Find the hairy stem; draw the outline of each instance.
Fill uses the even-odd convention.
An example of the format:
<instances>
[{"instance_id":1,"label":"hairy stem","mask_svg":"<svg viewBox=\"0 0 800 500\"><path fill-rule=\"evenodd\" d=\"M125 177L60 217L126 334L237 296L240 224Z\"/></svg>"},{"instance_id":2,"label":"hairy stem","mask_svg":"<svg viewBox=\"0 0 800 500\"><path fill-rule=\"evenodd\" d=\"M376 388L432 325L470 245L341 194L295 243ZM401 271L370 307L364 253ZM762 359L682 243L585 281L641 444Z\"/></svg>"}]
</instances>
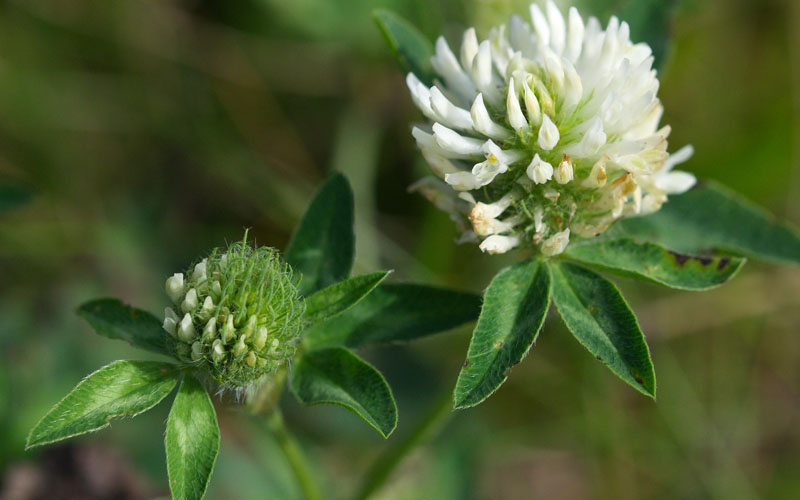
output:
<instances>
[{"instance_id":1,"label":"hairy stem","mask_svg":"<svg viewBox=\"0 0 800 500\"><path fill-rule=\"evenodd\" d=\"M313 478L310 467L306 458L302 452L298 444L285 425L282 414L278 408L274 408L268 417L267 424L285 455L299 487L307 500L318 500L322 498L317 484Z\"/></svg>"},{"instance_id":2,"label":"hairy stem","mask_svg":"<svg viewBox=\"0 0 800 500\"><path fill-rule=\"evenodd\" d=\"M401 440L381 454L368 471L360 488L354 498L358 500L365 500L378 491L387 481L406 457L417 447L425 443L441 430L451 414L453 405L452 395L448 389L442 396L438 397L426 414L420 419L412 431Z\"/></svg>"}]
</instances>

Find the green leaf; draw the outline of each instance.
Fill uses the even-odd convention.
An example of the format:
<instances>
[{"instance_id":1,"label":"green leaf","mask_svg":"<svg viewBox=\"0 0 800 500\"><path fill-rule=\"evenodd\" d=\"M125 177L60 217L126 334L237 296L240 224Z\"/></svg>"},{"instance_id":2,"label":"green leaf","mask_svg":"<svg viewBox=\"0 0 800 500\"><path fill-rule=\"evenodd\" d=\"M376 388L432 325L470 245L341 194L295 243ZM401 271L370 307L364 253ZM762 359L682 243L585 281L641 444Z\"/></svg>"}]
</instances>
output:
<instances>
[{"instance_id":1,"label":"green leaf","mask_svg":"<svg viewBox=\"0 0 800 500\"><path fill-rule=\"evenodd\" d=\"M299 284L300 293L307 296L321 289L345 279L349 276L352 266L355 249L355 238L353 229L354 217L354 204L352 191L345 177L337 173L330 177L316 194L295 232L285 254L285 259L292 267L294 271L302 273L302 279Z\"/></svg>"},{"instance_id":2,"label":"green leaf","mask_svg":"<svg viewBox=\"0 0 800 500\"><path fill-rule=\"evenodd\" d=\"M160 362L138 361L116 361L89 375L47 413L32 429L27 439L26 448L47 444L82 434L99 430L109 426L112 418L136 416L153 407L169 394L178 382L178 373L175 365Z\"/></svg>"},{"instance_id":3,"label":"green leaf","mask_svg":"<svg viewBox=\"0 0 800 500\"><path fill-rule=\"evenodd\" d=\"M538 259L531 259L506 268L496 275L486 291L483 306L469 348L466 361L459 375L454 395L454 408L461 409L477 405L494 393L507 378L509 370L526 356L541 329L550 304L551 278L548 266Z\"/></svg>"},{"instance_id":4,"label":"green leaf","mask_svg":"<svg viewBox=\"0 0 800 500\"><path fill-rule=\"evenodd\" d=\"M355 348L371 343L407 341L448 330L478 318L481 306L481 297L475 294L409 283L382 284L355 306L336 318L313 326L306 331L305 340L308 345L316 347L342 345Z\"/></svg>"},{"instance_id":5,"label":"green leaf","mask_svg":"<svg viewBox=\"0 0 800 500\"><path fill-rule=\"evenodd\" d=\"M1 213L15 209L29 202L34 196L33 192L17 184L3 183L0 186L0 213Z\"/></svg>"},{"instance_id":6,"label":"green leaf","mask_svg":"<svg viewBox=\"0 0 800 500\"><path fill-rule=\"evenodd\" d=\"M566 325L580 343L619 377L641 392L655 399L656 390L655 376L647 344L635 316L614 284L608 280L587 269L568 263L560 263L552 266L554 303Z\"/></svg>"},{"instance_id":7,"label":"green leaf","mask_svg":"<svg viewBox=\"0 0 800 500\"><path fill-rule=\"evenodd\" d=\"M183 381L171 408L167 422L165 442L169 482L173 500L200 500L204 496L218 453L220 442L220 433L214 408L207 392L195 378L186 376Z\"/></svg>"},{"instance_id":8,"label":"green leaf","mask_svg":"<svg viewBox=\"0 0 800 500\"><path fill-rule=\"evenodd\" d=\"M433 55L433 47L431 43L422 33L406 20L391 11L379 9L372 12L373 17L399 64L404 72L413 72L424 84L431 85L434 77L430 60Z\"/></svg>"},{"instance_id":9,"label":"green leaf","mask_svg":"<svg viewBox=\"0 0 800 500\"><path fill-rule=\"evenodd\" d=\"M645 217L625 219L614 228L617 234L633 236L639 239L655 242L680 252L692 254L706 254L716 251L779 263L800 263L800 236L795 228L777 221L766 211L727 188L710 181L684 194L670 197L669 202L657 212Z\"/></svg>"},{"instance_id":10,"label":"green leaf","mask_svg":"<svg viewBox=\"0 0 800 500\"><path fill-rule=\"evenodd\" d=\"M389 275L391 271L382 271L359 276L334 284L315 293L306 300L306 307L305 318L314 324L333 317L345 311L359 302L369 294Z\"/></svg>"},{"instance_id":11,"label":"green leaf","mask_svg":"<svg viewBox=\"0 0 800 500\"><path fill-rule=\"evenodd\" d=\"M565 254L566 258L580 263L614 273L635 277L673 288L698 291L713 288L722 284L734 276L745 262L742 258L692 256L672 251L653 243L641 243L628 238L613 240L590 240L586 243L571 245Z\"/></svg>"},{"instance_id":12,"label":"green leaf","mask_svg":"<svg viewBox=\"0 0 800 500\"><path fill-rule=\"evenodd\" d=\"M161 321L149 312L128 306L117 299L106 298L90 301L80 306L77 311L78 315L85 319L98 334L109 338L123 340L136 347L161 354L168 354L165 342L166 338L166 333L163 329Z\"/></svg>"},{"instance_id":13,"label":"green leaf","mask_svg":"<svg viewBox=\"0 0 800 500\"><path fill-rule=\"evenodd\" d=\"M397 423L397 409L391 390L382 375L373 367L348 350L340 347L309 351L292 368L290 384L293 392L299 401L305 405L328 404L340 405L354 412L386 438L392 433Z\"/></svg>"}]
</instances>

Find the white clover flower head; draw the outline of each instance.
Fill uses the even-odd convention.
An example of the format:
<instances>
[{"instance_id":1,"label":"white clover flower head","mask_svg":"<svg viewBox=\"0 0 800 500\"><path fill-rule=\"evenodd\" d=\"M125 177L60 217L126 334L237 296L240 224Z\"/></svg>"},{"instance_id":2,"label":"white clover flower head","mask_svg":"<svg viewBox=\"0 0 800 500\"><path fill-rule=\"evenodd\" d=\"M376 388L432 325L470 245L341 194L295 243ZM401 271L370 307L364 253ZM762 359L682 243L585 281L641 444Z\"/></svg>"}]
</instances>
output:
<instances>
[{"instance_id":1,"label":"white clover flower head","mask_svg":"<svg viewBox=\"0 0 800 500\"><path fill-rule=\"evenodd\" d=\"M445 182L431 180L415 186L456 220L465 221L463 240L482 240L479 248L489 253L502 253L518 246L533 246L549 257L563 252L571 238L591 238L603 232L621 218L651 213L658 210L671 194L683 193L696 183L693 175L672 169L692 156L691 146L670 155L667 151L669 126L658 128L663 109L657 94L659 86L649 45L631 42L629 26L613 16L604 30L596 17L584 21L576 9L571 7L566 18L551 0L543 9L534 3L530 8L530 23L514 15L507 24L492 29L487 40L480 41L474 28L465 32L457 55L441 36L437 41L431 62L437 77L430 88L411 72L406 79L413 101L429 122L411 131L432 171Z\"/></svg>"},{"instance_id":2,"label":"white clover flower head","mask_svg":"<svg viewBox=\"0 0 800 500\"><path fill-rule=\"evenodd\" d=\"M254 385L286 364L294 356L300 336L305 305L296 288L289 266L281 262L276 250L266 247L254 248L241 241L225 249L215 249L209 256L190 268L190 272L175 274L166 281L167 294L174 306L166 308L163 326L167 334L168 346L180 360L203 369L221 386L239 389Z\"/></svg>"}]
</instances>

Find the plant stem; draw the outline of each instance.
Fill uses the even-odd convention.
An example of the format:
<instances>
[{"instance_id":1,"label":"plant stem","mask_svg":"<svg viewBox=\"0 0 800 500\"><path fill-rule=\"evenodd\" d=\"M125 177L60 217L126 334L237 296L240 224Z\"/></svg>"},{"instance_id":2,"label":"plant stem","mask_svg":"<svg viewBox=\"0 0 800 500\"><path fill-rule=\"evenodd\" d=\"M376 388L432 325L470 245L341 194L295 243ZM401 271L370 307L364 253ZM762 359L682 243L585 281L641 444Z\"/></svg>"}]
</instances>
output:
<instances>
[{"instance_id":1,"label":"plant stem","mask_svg":"<svg viewBox=\"0 0 800 500\"><path fill-rule=\"evenodd\" d=\"M285 425L282 414L277 407L273 409L268 417L267 424L285 455L298 484L304 496L308 500L319 500L321 497L318 487L312 476L309 465L298 444Z\"/></svg>"},{"instance_id":2,"label":"plant stem","mask_svg":"<svg viewBox=\"0 0 800 500\"><path fill-rule=\"evenodd\" d=\"M381 488L391 476L406 456L417 447L423 444L433 437L445 424L452 412L452 395L449 390L439 397L428 411L418 422L412 431L394 446L389 448L374 462L372 467L366 473L365 478L355 498L357 500L365 500Z\"/></svg>"}]
</instances>

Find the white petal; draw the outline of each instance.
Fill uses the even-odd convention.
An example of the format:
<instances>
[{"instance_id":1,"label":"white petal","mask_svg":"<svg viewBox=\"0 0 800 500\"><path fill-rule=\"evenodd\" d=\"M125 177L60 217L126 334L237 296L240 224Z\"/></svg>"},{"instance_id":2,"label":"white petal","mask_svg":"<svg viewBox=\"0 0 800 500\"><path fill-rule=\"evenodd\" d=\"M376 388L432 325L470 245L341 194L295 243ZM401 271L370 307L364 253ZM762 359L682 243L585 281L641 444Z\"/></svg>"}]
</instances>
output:
<instances>
[{"instance_id":1,"label":"white petal","mask_svg":"<svg viewBox=\"0 0 800 500\"><path fill-rule=\"evenodd\" d=\"M479 93L472 105L470 113L475 131L497 140L505 140L513 135L509 130L493 121L490 116L487 108L486 108L482 94Z\"/></svg>"},{"instance_id":2,"label":"white petal","mask_svg":"<svg viewBox=\"0 0 800 500\"><path fill-rule=\"evenodd\" d=\"M539 6L535 4L531 4L530 9L532 21L540 44L547 45L550 43L550 30L549 25Z\"/></svg>"},{"instance_id":3,"label":"white petal","mask_svg":"<svg viewBox=\"0 0 800 500\"><path fill-rule=\"evenodd\" d=\"M173 303L178 304L183 299L184 289L184 277L182 273L175 273L173 276L167 279L165 287L167 295Z\"/></svg>"},{"instance_id":4,"label":"white petal","mask_svg":"<svg viewBox=\"0 0 800 500\"><path fill-rule=\"evenodd\" d=\"M461 66L444 38L440 36L436 42L436 53L431 59L431 63L435 71L442 76L447 84L448 88L456 92L459 96L468 101L473 99L475 94L475 87L468 75Z\"/></svg>"},{"instance_id":5,"label":"white petal","mask_svg":"<svg viewBox=\"0 0 800 500\"><path fill-rule=\"evenodd\" d=\"M550 46L556 54L561 55L564 49L566 36L566 30L565 21L561 12L552 0L548 0L546 7L547 15L549 22L551 32L550 35Z\"/></svg>"},{"instance_id":6,"label":"white petal","mask_svg":"<svg viewBox=\"0 0 800 500\"><path fill-rule=\"evenodd\" d=\"M526 155L523 151L512 149L508 149L504 150L490 140L484 143L483 148L483 152L485 153L487 160L491 160L493 156L498 161L506 165L510 165L523 159Z\"/></svg>"},{"instance_id":7,"label":"white petal","mask_svg":"<svg viewBox=\"0 0 800 500\"><path fill-rule=\"evenodd\" d=\"M471 68L475 57L478 53L479 43L477 37L475 28L470 28L464 32L460 53L460 58L463 68Z\"/></svg>"},{"instance_id":8,"label":"white petal","mask_svg":"<svg viewBox=\"0 0 800 500\"><path fill-rule=\"evenodd\" d=\"M568 228L563 231L555 234L551 237L545 240L542 244L541 250L544 255L549 256L554 256L563 253L569 243L570 229Z\"/></svg>"},{"instance_id":9,"label":"white petal","mask_svg":"<svg viewBox=\"0 0 800 500\"><path fill-rule=\"evenodd\" d=\"M696 183L696 179L694 175L690 173L682 171L672 171L658 177L655 184L661 189L668 194L680 194L685 192L692 188Z\"/></svg>"},{"instance_id":10,"label":"white petal","mask_svg":"<svg viewBox=\"0 0 800 500\"><path fill-rule=\"evenodd\" d=\"M565 158L559 165L556 169L554 176L555 180L560 184L566 184L573 180L574 174L572 163L569 158Z\"/></svg>"},{"instance_id":11,"label":"white petal","mask_svg":"<svg viewBox=\"0 0 800 500\"><path fill-rule=\"evenodd\" d=\"M408 73L406 80L407 87L408 87L411 94L412 100L418 109L428 118L434 120L436 119L435 115L431 107L430 98L430 93L429 88L422 83L413 73Z\"/></svg>"},{"instance_id":12,"label":"white petal","mask_svg":"<svg viewBox=\"0 0 800 500\"><path fill-rule=\"evenodd\" d=\"M519 245L520 241L520 238L516 236L512 236L492 235L484 240L479 247L482 251L491 254L500 254L505 253Z\"/></svg>"},{"instance_id":13,"label":"white petal","mask_svg":"<svg viewBox=\"0 0 800 500\"><path fill-rule=\"evenodd\" d=\"M471 172L459 172L453 173L445 175L445 182L453 187L453 189L460 191L467 191L476 189L480 187L477 179Z\"/></svg>"},{"instance_id":14,"label":"white petal","mask_svg":"<svg viewBox=\"0 0 800 500\"><path fill-rule=\"evenodd\" d=\"M515 82L513 76L509 81L508 93L506 103L508 120L510 124L515 130L519 132L528 127L528 123L522 111L518 96L515 89Z\"/></svg>"},{"instance_id":15,"label":"white petal","mask_svg":"<svg viewBox=\"0 0 800 500\"><path fill-rule=\"evenodd\" d=\"M595 154L599 151L601 147L605 145L607 140L607 136L604 131L602 121L599 117L595 117L591 123L589 128L585 133L580 142L575 149L575 155L581 157L587 157Z\"/></svg>"},{"instance_id":16,"label":"white petal","mask_svg":"<svg viewBox=\"0 0 800 500\"><path fill-rule=\"evenodd\" d=\"M433 125L434 138L437 144L445 150L457 154L474 156L481 155L482 151L483 141L477 139L465 137L450 129L438 123Z\"/></svg>"},{"instance_id":17,"label":"white petal","mask_svg":"<svg viewBox=\"0 0 800 500\"><path fill-rule=\"evenodd\" d=\"M542 160L537 153L534 158L527 168L526 173L529 178L537 184L544 184L552 178L554 171L552 165Z\"/></svg>"},{"instance_id":18,"label":"white petal","mask_svg":"<svg viewBox=\"0 0 800 500\"><path fill-rule=\"evenodd\" d=\"M678 165L686 162L692 157L694 153L694 149L692 145L687 145L680 149L676 152L671 154L665 162L661 170L663 172L669 172L673 168Z\"/></svg>"},{"instance_id":19,"label":"white petal","mask_svg":"<svg viewBox=\"0 0 800 500\"><path fill-rule=\"evenodd\" d=\"M538 140L538 145L544 150L549 151L553 149L557 144L560 138L560 135L557 127L553 122L548 115L544 114L543 117L543 121L539 131Z\"/></svg>"},{"instance_id":20,"label":"white petal","mask_svg":"<svg viewBox=\"0 0 800 500\"><path fill-rule=\"evenodd\" d=\"M569 25L567 43L565 54L566 57L573 62L577 61L580 55L584 37L584 24L580 15L575 7L570 7L569 12Z\"/></svg>"},{"instance_id":21,"label":"white petal","mask_svg":"<svg viewBox=\"0 0 800 500\"><path fill-rule=\"evenodd\" d=\"M526 80L523 80L523 86L524 100L529 121L531 126L539 126L542 121L542 114L540 105L536 96L532 89L529 86Z\"/></svg>"},{"instance_id":22,"label":"white petal","mask_svg":"<svg viewBox=\"0 0 800 500\"><path fill-rule=\"evenodd\" d=\"M494 83L491 44L487 39L479 44L479 50L473 62L472 72L476 87L485 97L488 102L492 105L498 105L500 101L500 94Z\"/></svg>"},{"instance_id":23,"label":"white petal","mask_svg":"<svg viewBox=\"0 0 800 500\"><path fill-rule=\"evenodd\" d=\"M421 152L426 161L430 165L431 169L438 177L443 178L448 174L460 171L460 169L453 164L450 160L426 148L421 148Z\"/></svg>"},{"instance_id":24,"label":"white petal","mask_svg":"<svg viewBox=\"0 0 800 500\"><path fill-rule=\"evenodd\" d=\"M430 88L430 100L431 106L436 116L436 120L450 127L463 130L472 130L472 120L468 111L456 106L445 97L437 87Z\"/></svg>"},{"instance_id":25,"label":"white petal","mask_svg":"<svg viewBox=\"0 0 800 500\"><path fill-rule=\"evenodd\" d=\"M563 57L562 62L564 73L564 101L562 109L564 113L569 114L576 108L583 96L583 87L581 79L572 63L567 59Z\"/></svg>"}]
</instances>

